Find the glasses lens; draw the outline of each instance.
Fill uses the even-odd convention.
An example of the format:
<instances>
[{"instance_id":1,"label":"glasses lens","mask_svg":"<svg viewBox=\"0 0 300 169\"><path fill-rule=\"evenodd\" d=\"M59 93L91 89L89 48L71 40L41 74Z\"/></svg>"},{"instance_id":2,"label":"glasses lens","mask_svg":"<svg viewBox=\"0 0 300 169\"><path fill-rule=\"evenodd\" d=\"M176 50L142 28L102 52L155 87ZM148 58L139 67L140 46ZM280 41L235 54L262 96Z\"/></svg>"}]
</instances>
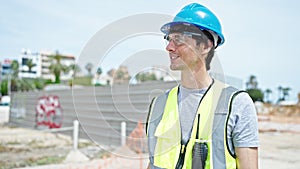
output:
<instances>
[{"instance_id":1,"label":"glasses lens","mask_svg":"<svg viewBox=\"0 0 300 169\"><path fill-rule=\"evenodd\" d=\"M176 34L176 35L174 34L170 34L172 35L165 35L164 38L165 39L167 44L171 42L172 40L173 42L175 45L175 46L179 46L185 43L185 39L184 35L180 34Z\"/></svg>"}]
</instances>

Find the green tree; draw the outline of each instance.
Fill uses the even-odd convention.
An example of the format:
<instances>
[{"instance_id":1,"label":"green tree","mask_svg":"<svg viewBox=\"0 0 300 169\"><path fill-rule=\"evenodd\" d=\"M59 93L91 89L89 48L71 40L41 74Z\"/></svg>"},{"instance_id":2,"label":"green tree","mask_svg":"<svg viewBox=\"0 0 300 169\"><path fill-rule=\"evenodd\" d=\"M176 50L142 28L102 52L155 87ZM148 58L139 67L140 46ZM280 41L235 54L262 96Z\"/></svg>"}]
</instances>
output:
<instances>
[{"instance_id":1,"label":"green tree","mask_svg":"<svg viewBox=\"0 0 300 169\"><path fill-rule=\"evenodd\" d=\"M286 100L287 100L287 99L289 96L289 91L292 89L290 87L286 87L282 89L283 95L283 99Z\"/></svg>"},{"instance_id":2,"label":"green tree","mask_svg":"<svg viewBox=\"0 0 300 169\"><path fill-rule=\"evenodd\" d=\"M278 86L277 90L278 88L278 102L283 101L284 100L283 93L283 87L282 86Z\"/></svg>"},{"instance_id":3,"label":"green tree","mask_svg":"<svg viewBox=\"0 0 300 169\"><path fill-rule=\"evenodd\" d=\"M254 102L259 101L263 101L264 96L263 92L259 89L249 89L245 90L249 93L249 95L253 101Z\"/></svg>"},{"instance_id":4,"label":"green tree","mask_svg":"<svg viewBox=\"0 0 300 169\"><path fill-rule=\"evenodd\" d=\"M52 57L53 61L50 66L49 68L52 73L54 74L55 78L55 83L60 83L60 80L61 72L67 72L68 70L66 66L62 64L61 65L62 54L61 56L57 50L56 54L49 56Z\"/></svg>"},{"instance_id":5,"label":"green tree","mask_svg":"<svg viewBox=\"0 0 300 169\"><path fill-rule=\"evenodd\" d=\"M25 62L27 63L25 63L28 68L28 72L31 73L32 72L32 68L36 66L36 64L32 62L34 61L31 59L29 59Z\"/></svg>"},{"instance_id":6,"label":"green tree","mask_svg":"<svg viewBox=\"0 0 300 169\"><path fill-rule=\"evenodd\" d=\"M18 78L19 69L19 65L18 61L14 60L13 60L11 64L12 73L12 77L13 79Z\"/></svg>"},{"instance_id":7,"label":"green tree","mask_svg":"<svg viewBox=\"0 0 300 169\"><path fill-rule=\"evenodd\" d=\"M158 79L157 78L155 74L153 73L140 73L136 75L136 80L140 82L150 81L154 81Z\"/></svg>"},{"instance_id":8,"label":"green tree","mask_svg":"<svg viewBox=\"0 0 300 169\"><path fill-rule=\"evenodd\" d=\"M248 78L250 79L246 82L246 88L249 89L256 89L258 85L258 83L256 77L257 76L252 75Z\"/></svg>"},{"instance_id":9,"label":"green tree","mask_svg":"<svg viewBox=\"0 0 300 169\"><path fill-rule=\"evenodd\" d=\"M75 78L78 72L82 71L81 70L80 66L77 64L71 64L69 67L70 70L73 70L73 77Z\"/></svg>"},{"instance_id":10,"label":"green tree","mask_svg":"<svg viewBox=\"0 0 300 169\"><path fill-rule=\"evenodd\" d=\"M93 68L93 64L92 63L88 63L85 65L85 69L88 71L88 75L90 76L93 74L91 73Z\"/></svg>"},{"instance_id":11,"label":"green tree","mask_svg":"<svg viewBox=\"0 0 300 169\"><path fill-rule=\"evenodd\" d=\"M262 91L258 87L258 83L256 77L257 76L252 75L248 78L250 79L246 82L246 90L249 94L249 95L253 101L253 102L258 101L263 101L264 95Z\"/></svg>"},{"instance_id":12,"label":"green tree","mask_svg":"<svg viewBox=\"0 0 300 169\"><path fill-rule=\"evenodd\" d=\"M102 73L102 69L103 68L99 67L97 68L97 72L96 72L98 76L99 74L99 77Z\"/></svg>"},{"instance_id":13,"label":"green tree","mask_svg":"<svg viewBox=\"0 0 300 169\"><path fill-rule=\"evenodd\" d=\"M11 76L10 83L7 84L10 85L10 91L17 91L19 83L18 77L19 71L19 64L17 60L13 60L11 64Z\"/></svg>"},{"instance_id":14,"label":"green tree","mask_svg":"<svg viewBox=\"0 0 300 169\"><path fill-rule=\"evenodd\" d=\"M266 88L265 93L266 102L268 103L272 102L270 100L270 95L272 92L272 90L271 89L267 89Z\"/></svg>"},{"instance_id":15,"label":"green tree","mask_svg":"<svg viewBox=\"0 0 300 169\"><path fill-rule=\"evenodd\" d=\"M39 78L35 79L34 80L35 89L42 90L43 89L45 85L45 81L43 79Z\"/></svg>"},{"instance_id":16,"label":"green tree","mask_svg":"<svg viewBox=\"0 0 300 169\"><path fill-rule=\"evenodd\" d=\"M8 93L8 80L6 79L4 80L2 80L1 83L1 94L3 95L7 95Z\"/></svg>"},{"instance_id":17,"label":"green tree","mask_svg":"<svg viewBox=\"0 0 300 169\"><path fill-rule=\"evenodd\" d=\"M153 73L149 75L149 79L150 81L154 81L158 79L157 78L155 74Z\"/></svg>"}]
</instances>

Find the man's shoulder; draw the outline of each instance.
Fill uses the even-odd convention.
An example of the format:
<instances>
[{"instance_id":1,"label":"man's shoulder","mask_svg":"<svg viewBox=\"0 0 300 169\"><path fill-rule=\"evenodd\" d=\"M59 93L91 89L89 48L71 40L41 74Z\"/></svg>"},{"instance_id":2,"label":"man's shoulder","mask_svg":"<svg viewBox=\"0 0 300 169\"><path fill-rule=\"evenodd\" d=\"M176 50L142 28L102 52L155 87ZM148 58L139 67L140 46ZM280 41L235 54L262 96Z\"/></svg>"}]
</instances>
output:
<instances>
[{"instance_id":1,"label":"man's shoulder","mask_svg":"<svg viewBox=\"0 0 300 169\"><path fill-rule=\"evenodd\" d=\"M226 93L231 95L233 100L232 100L234 104L251 104L252 102L252 100L247 91L243 89L239 88L229 85L223 90L226 92Z\"/></svg>"},{"instance_id":2,"label":"man's shoulder","mask_svg":"<svg viewBox=\"0 0 300 169\"><path fill-rule=\"evenodd\" d=\"M173 89L178 87L179 86L174 86L176 87L170 88L164 91L160 94L153 98L156 100L166 100L171 90L173 90Z\"/></svg>"},{"instance_id":3,"label":"man's shoulder","mask_svg":"<svg viewBox=\"0 0 300 169\"><path fill-rule=\"evenodd\" d=\"M243 91L236 95L235 99L233 100L235 105L246 105L244 104L249 105L249 104L252 105L253 103L253 102L251 98L247 92L245 91Z\"/></svg>"},{"instance_id":4,"label":"man's shoulder","mask_svg":"<svg viewBox=\"0 0 300 169\"><path fill-rule=\"evenodd\" d=\"M168 96L171 89L166 90L164 93L162 93L160 94L153 98L155 99L152 99L156 102L159 102L166 101Z\"/></svg>"},{"instance_id":5,"label":"man's shoulder","mask_svg":"<svg viewBox=\"0 0 300 169\"><path fill-rule=\"evenodd\" d=\"M217 82L221 84L222 86L223 84L223 91L227 93L228 94L236 95L233 97L236 97L238 95L242 95L242 97L244 97L248 95L248 94L245 90L229 84L227 83L222 82L217 80Z\"/></svg>"}]
</instances>

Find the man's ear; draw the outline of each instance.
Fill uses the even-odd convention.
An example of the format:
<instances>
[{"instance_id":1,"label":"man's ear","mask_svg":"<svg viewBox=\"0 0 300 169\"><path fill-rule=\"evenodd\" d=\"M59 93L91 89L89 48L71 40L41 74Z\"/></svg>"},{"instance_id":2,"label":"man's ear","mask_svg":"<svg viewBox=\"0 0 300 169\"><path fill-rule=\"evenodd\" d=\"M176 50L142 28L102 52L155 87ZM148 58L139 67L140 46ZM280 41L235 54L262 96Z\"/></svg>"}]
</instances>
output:
<instances>
[{"instance_id":1,"label":"man's ear","mask_svg":"<svg viewBox=\"0 0 300 169\"><path fill-rule=\"evenodd\" d=\"M211 49L212 47L213 49L213 42L209 40L207 40L207 43L203 43L200 45L202 49L202 54L208 54Z\"/></svg>"}]
</instances>

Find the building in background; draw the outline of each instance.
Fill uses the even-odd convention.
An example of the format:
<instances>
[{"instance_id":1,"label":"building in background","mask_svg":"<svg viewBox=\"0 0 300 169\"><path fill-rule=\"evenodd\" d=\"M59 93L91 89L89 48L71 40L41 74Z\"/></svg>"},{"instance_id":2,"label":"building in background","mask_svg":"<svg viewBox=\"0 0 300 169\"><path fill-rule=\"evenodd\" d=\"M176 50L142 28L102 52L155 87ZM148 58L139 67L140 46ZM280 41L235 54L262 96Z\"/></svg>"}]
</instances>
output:
<instances>
[{"instance_id":1,"label":"building in background","mask_svg":"<svg viewBox=\"0 0 300 169\"><path fill-rule=\"evenodd\" d=\"M19 77L22 78L36 78L41 77L41 67L42 69L41 62L41 56L38 52L34 53L33 53L29 50L23 50L21 54L18 59L19 65ZM31 66L28 65L28 63L29 61Z\"/></svg>"},{"instance_id":2,"label":"building in background","mask_svg":"<svg viewBox=\"0 0 300 169\"><path fill-rule=\"evenodd\" d=\"M8 84L7 85L8 89L10 85L10 80L12 76L12 66L11 66L13 61L9 59L6 59L2 62L0 62L0 85L1 83L0 90L0 105L1 105L3 100L2 99L2 82L3 80L7 80Z\"/></svg>"},{"instance_id":3,"label":"building in background","mask_svg":"<svg viewBox=\"0 0 300 169\"><path fill-rule=\"evenodd\" d=\"M56 63L55 58L54 60L52 56L56 54L56 52L52 52L44 51L34 53L29 50L23 50L21 54L20 53L18 61L19 63L19 77L22 78L36 78L51 79L53 82L55 78L53 74L50 70L50 65ZM75 63L75 57L71 55L61 54L60 52L61 58L60 63L68 67ZM67 72L62 72L61 76L61 80L67 80L71 79L73 74L72 70L71 70Z\"/></svg>"},{"instance_id":4,"label":"building in background","mask_svg":"<svg viewBox=\"0 0 300 169\"><path fill-rule=\"evenodd\" d=\"M6 77L12 73L12 67L11 69L12 60L8 59L5 59L4 61L0 63L1 64L0 68L1 74L1 79Z\"/></svg>"}]
</instances>

